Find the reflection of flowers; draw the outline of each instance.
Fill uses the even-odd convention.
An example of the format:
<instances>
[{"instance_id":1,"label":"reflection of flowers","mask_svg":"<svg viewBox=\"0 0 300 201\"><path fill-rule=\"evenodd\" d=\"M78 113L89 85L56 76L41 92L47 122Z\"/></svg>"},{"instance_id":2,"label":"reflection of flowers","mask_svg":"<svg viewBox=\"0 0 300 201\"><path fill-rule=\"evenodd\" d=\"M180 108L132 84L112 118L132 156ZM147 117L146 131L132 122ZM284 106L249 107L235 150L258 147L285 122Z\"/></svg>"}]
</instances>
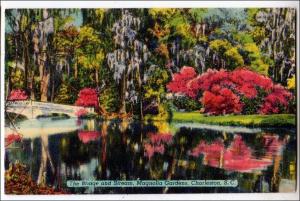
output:
<instances>
[{"instance_id":1,"label":"reflection of flowers","mask_svg":"<svg viewBox=\"0 0 300 201\"><path fill-rule=\"evenodd\" d=\"M87 115L88 111L86 109L82 108L80 109L79 110L75 112L75 114L77 117L81 117Z\"/></svg>"},{"instance_id":2,"label":"reflection of flowers","mask_svg":"<svg viewBox=\"0 0 300 201\"><path fill-rule=\"evenodd\" d=\"M223 141L217 140L210 144L208 144L202 140L196 148L194 148L190 154L191 155L196 157L203 153L204 156L204 164L214 167L224 168L225 170L241 172L248 172L259 169L264 169L273 163L267 159L255 159L250 148L245 144L240 135L236 135L233 141L229 147L225 148Z\"/></svg>"},{"instance_id":3,"label":"reflection of flowers","mask_svg":"<svg viewBox=\"0 0 300 201\"><path fill-rule=\"evenodd\" d=\"M81 119L77 119L76 124L77 126L81 126L82 122L82 120Z\"/></svg>"},{"instance_id":4,"label":"reflection of flowers","mask_svg":"<svg viewBox=\"0 0 300 201\"><path fill-rule=\"evenodd\" d=\"M81 141L86 144L87 143L91 141L94 141L98 139L101 135L102 134L98 131L79 131L78 136Z\"/></svg>"},{"instance_id":5,"label":"reflection of flowers","mask_svg":"<svg viewBox=\"0 0 300 201\"><path fill-rule=\"evenodd\" d=\"M146 155L149 159L155 154L153 153L158 153L163 154L165 152L165 148L163 144L157 145L152 145L149 143L145 143L144 145L145 153L145 157Z\"/></svg>"},{"instance_id":6,"label":"reflection of flowers","mask_svg":"<svg viewBox=\"0 0 300 201\"><path fill-rule=\"evenodd\" d=\"M169 133L148 133L150 140L152 144L160 144L162 143L171 144L172 142L173 135Z\"/></svg>"},{"instance_id":7,"label":"reflection of flowers","mask_svg":"<svg viewBox=\"0 0 300 201\"><path fill-rule=\"evenodd\" d=\"M173 136L169 133L148 133L149 138L150 142L144 144L145 153L143 154L146 156L150 159L154 154L155 153L163 154L165 151L165 145L168 145L172 143L172 138Z\"/></svg>"},{"instance_id":8,"label":"reflection of flowers","mask_svg":"<svg viewBox=\"0 0 300 201\"><path fill-rule=\"evenodd\" d=\"M285 145L287 141L289 136L286 136L283 141L279 140L279 136L277 135L270 135L268 134L263 136L263 144L266 149L266 157L272 157L272 156L280 154L281 149L283 145Z\"/></svg>"},{"instance_id":9,"label":"reflection of flowers","mask_svg":"<svg viewBox=\"0 0 300 201\"><path fill-rule=\"evenodd\" d=\"M21 134L17 133L10 133L12 134L8 134L6 138L5 136L5 147L6 147L13 143L14 142L19 142L23 139L22 138Z\"/></svg>"}]
</instances>

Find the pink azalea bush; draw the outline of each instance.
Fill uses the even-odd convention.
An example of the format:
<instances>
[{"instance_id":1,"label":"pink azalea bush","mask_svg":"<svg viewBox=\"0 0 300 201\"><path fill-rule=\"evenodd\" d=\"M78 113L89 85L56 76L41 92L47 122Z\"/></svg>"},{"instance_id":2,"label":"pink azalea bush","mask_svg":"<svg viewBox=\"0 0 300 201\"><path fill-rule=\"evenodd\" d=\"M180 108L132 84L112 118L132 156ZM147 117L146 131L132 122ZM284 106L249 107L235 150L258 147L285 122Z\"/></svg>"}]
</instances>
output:
<instances>
[{"instance_id":1,"label":"pink azalea bush","mask_svg":"<svg viewBox=\"0 0 300 201\"><path fill-rule=\"evenodd\" d=\"M28 99L28 96L24 90L20 89L15 89L11 91L8 98L9 101L26 100Z\"/></svg>"},{"instance_id":2,"label":"pink azalea bush","mask_svg":"<svg viewBox=\"0 0 300 201\"><path fill-rule=\"evenodd\" d=\"M96 89L90 88L85 88L80 91L77 99L75 103L75 105L79 106L90 107L94 107L96 109L100 108L99 107L99 103L97 94Z\"/></svg>"},{"instance_id":3,"label":"pink azalea bush","mask_svg":"<svg viewBox=\"0 0 300 201\"><path fill-rule=\"evenodd\" d=\"M197 76L193 67L183 67L179 73L175 73L171 82L167 85L167 89L173 93L179 93L194 99L200 101L204 107L205 113L218 115L219 114L231 114L229 113L239 114L243 111L245 104L242 100L246 99L253 100L259 95L260 91L263 91L264 97L262 97L262 103L257 110L256 113L265 114L279 113L287 110L289 101L292 99L292 94L279 84L274 84L272 80L265 76L261 75L246 68L239 68L233 71L228 71L223 69L217 70L208 69L207 72Z\"/></svg>"}]
</instances>

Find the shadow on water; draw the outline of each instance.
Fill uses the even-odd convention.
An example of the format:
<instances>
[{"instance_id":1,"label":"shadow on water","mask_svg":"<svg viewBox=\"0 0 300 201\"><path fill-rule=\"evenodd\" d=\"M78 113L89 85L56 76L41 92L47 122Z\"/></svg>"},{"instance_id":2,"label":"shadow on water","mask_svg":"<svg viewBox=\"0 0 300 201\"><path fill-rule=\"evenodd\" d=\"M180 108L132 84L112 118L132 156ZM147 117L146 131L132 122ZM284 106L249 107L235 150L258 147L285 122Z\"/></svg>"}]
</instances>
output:
<instances>
[{"instance_id":1,"label":"shadow on water","mask_svg":"<svg viewBox=\"0 0 300 201\"><path fill-rule=\"evenodd\" d=\"M92 119L86 120L69 119L50 119L28 120L18 123L19 132L23 134L23 140L6 148L5 163L6 168L17 160L27 165L34 180L41 184L46 183L59 189L64 189L71 193L204 193L227 192L284 192L293 191L296 187L296 132L292 129L253 129L220 127L197 124L182 124L163 122L155 122L147 123L123 121L100 121ZM205 180L235 179L239 181L237 187L191 188L97 188L92 187L86 188L69 188L65 185L67 180L136 180L134 179L147 180L192 180L196 179ZM8 127L5 132L12 132Z\"/></svg>"}]
</instances>

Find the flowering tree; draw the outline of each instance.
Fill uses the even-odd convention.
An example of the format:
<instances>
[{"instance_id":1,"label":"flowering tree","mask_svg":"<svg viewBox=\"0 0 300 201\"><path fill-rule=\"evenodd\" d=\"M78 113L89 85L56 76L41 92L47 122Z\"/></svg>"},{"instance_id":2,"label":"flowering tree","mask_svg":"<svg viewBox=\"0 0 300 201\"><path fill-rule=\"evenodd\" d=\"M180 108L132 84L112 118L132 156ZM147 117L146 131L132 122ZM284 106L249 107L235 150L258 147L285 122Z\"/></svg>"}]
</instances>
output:
<instances>
[{"instance_id":1,"label":"flowering tree","mask_svg":"<svg viewBox=\"0 0 300 201\"><path fill-rule=\"evenodd\" d=\"M112 70L114 79L120 87L120 106L119 113L126 113L126 101L134 103L137 103L139 98L141 89L142 81L142 69L147 61L150 55L148 48L145 42L140 41L138 38L138 34L142 27L141 24L141 19L138 17L134 17L129 10L122 10L122 14L120 19L113 24L112 32L114 33L113 41L115 46L115 50L107 54L107 63L110 69Z\"/></svg>"},{"instance_id":2,"label":"flowering tree","mask_svg":"<svg viewBox=\"0 0 300 201\"><path fill-rule=\"evenodd\" d=\"M79 106L90 107L94 107L96 110L99 109L99 103L97 93L95 89L91 88L83 88L79 93L78 98L75 103L75 105Z\"/></svg>"},{"instance_id":3,"label":"flowering tree","mask_svg":"<svg viewBox=\"0 0 300 201\"><path fill-rule=\"evenodd\" d=\"M16 90L12 90L8 98L9 101L23 100L27 100L28 98L28 96L24 90L18 89L14 89Z\"/></svg>"},{"instance_id":4,"label":"flowering tree","mask_svg":"<svg viewBox=\"0 0 300 201\"><path fill-rule=\"evenodd\" d=\"M287 110L288 104L292 97L291 93L278 84L274 84L270 78L259 74L244 68L239 68L231 72L223 69L219 70L212 70L210 69L206 72L196 77L195 72L192 67L184 67L180 72L173 75L173 79L167 86L168 90L174 93L179 93L195 99L199 99L203 105L206 113L215 114L241 113L245 107L246 99L251 102L259 96L260 97L259 106L254 112L262 114L279 113Z\"/></svg>"}]
</instances>

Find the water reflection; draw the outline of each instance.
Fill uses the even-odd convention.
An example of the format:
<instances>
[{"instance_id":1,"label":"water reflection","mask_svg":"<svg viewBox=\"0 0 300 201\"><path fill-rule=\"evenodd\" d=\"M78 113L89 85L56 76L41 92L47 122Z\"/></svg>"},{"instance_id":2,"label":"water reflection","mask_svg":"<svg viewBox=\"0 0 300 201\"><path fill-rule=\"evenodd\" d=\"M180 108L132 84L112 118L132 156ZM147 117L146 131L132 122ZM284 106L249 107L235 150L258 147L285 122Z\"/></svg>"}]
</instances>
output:
<instances>
[{"instance_id":1,"label":"water reflection","mask_svg":"<svg viewBox=\"0 0 300 201\"><path fill-rule=\"evenodd\" d=\"M59 120L36 123L33 128L33 136L30 135L30 126L33 122L22 122L19 132L24 136L22 142L17 142L6 148L6 168L10 162L18 160L30 166L32 177L39 183L46 183L60 189L65 189L71 193L174 193L187 192L191 193L212 192L269 192L288 191L295 189L296 153L296 136L294 130L265 131L262 129L254 133L244 128L235 128L233 132L222 128L203 126L197 124L179 125L175 123L161 122L146 123L123 121L98 121L93 119L83 120L70 119L67 121ZM144 180L149 179L236 179L240 182L238 188L105 188L66 188L66 180L79 179L91 180L96 179L123 180L140 179Z\"/></svg>"}]
</instances>

